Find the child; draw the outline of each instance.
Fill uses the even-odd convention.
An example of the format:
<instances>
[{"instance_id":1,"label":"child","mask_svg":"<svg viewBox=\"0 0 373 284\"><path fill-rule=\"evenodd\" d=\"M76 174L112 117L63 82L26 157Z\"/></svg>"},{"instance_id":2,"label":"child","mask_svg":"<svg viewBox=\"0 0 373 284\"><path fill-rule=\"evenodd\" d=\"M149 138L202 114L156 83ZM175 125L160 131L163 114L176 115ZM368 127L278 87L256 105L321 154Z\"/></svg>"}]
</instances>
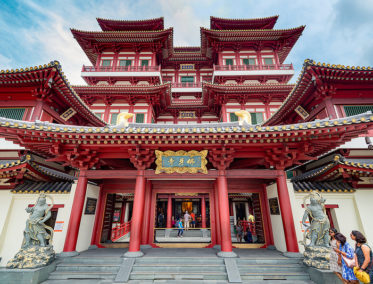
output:
<instances>
[{"instance_id":1,"label":"child","mask_svg":"<svg viewBox=\"0 0 373 284\"><path fill-rule=\"evenodd\" d=\"M182 238L183 236L182 237L183 233L183 228L182 219L180 218L178 222L178 226L177 224L178 229L178 233L177 237L178 237Z\"/></svg>"}]
</instances>

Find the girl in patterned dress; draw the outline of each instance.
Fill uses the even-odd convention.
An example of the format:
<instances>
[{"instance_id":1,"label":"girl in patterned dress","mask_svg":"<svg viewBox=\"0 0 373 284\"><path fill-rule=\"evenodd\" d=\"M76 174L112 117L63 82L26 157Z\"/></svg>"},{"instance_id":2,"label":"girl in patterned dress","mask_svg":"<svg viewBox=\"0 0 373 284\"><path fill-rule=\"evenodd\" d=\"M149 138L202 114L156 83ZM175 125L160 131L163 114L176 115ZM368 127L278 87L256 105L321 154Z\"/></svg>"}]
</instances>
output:
<instances>
[{"instance_id":1,"label":"girl in patterned dress","mask_svg":"<svg viewBox=\"0 0 373 284\"><path fill-rule=\"evenodd\" d=\"M352 231L351 234L351 238L356 242L356 246L355 248L356 252L355 259L356 265L360 270L364 271L369 274L370 278L370 283L373 283L373 256L372 249L366 244L367 240L366 239L362 233L358 231Z\"/></svg>"},{"instance_id":2,"label":"girl in patterned dress","mask_svg":"<svg viewBox=\"0 0 373 284\"><path fill-rule=\"evenodd\" d=\"M337 241L335 238L335 234L337 234L338 233L336 229L334 228L330 228L329 233L331 241L330 242L331 247L330 258L330 270L334 272L339 279L343 282L344 282L343 278L342 277L342 268L340 264L338 262L339 256L334 250L334 249L339 247L337 245Z\"/></svg>"},{"instance_id":3,"label":"girl in patterned dress","mask_svg":"<svg viewBox=\"0 0 373 284\"><path fill-rule=\"evenodd\" d=\"M344 283L354 283L359 284L359 282L355 275L354 276L353 268L348 267L344 261L342 256L344 256L350 259L354 258L354 250L348 242L346 242L346 238L343 234L339 233L335 234L336 235L334 236L337 241L337 246L340 248L335 248L334 251L341 256L342 266L342 276L344 280Z\"/></svg>"}]
</instances>

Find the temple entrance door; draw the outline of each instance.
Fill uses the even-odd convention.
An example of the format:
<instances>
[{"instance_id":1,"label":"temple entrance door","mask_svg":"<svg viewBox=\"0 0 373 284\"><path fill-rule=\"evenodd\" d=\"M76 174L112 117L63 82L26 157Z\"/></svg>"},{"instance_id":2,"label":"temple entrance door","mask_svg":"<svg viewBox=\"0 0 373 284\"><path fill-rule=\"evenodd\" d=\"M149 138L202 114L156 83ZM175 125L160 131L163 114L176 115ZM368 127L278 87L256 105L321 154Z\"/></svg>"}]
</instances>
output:
<instances>
[{"instance_id":1,"label":"temple entrance door","mask_svg":"<svg viewBox=\"0 0 373 284\"><path fill-rule=\"evenodd\" d=\"M104 243L110 240L112 225L113 216L114 212L115 200L115 194L107 194L106 203L104 214L102 229L102 232L100 242Z\"/></svg>"}]
</instances>

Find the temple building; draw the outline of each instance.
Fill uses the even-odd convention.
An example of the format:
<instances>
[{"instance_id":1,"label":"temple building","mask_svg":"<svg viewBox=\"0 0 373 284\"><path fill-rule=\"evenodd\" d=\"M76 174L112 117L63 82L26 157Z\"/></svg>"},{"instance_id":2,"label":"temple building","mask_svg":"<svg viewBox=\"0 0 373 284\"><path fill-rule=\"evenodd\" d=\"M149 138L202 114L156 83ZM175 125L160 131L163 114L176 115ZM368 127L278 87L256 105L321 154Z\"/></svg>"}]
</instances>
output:
<instances>
[{"instance_id":1,"label":"temple building","mask_svg":"<svg viewBox=\"0 0 373 284\"><path fill-rule=\"evenodd\" d=\"M295 85L289 82L294 74L293 65L285 60L305 28L274 29L278 16L258 19L227 19L211 17L210 28L200 28L201 45L193 47L173 47L173 28L165 28L163 18L136 21L97 19L101 31L71 30L72 34L91 62L91 66L83 66L81 74L87 85L70 85L58 61L39 66L0 71L0 141L0 266L4 266L22 244L24 226L27 216L25 208L33 206L38 194L44 192L53 198L52 218L47 222L54 230L53 244L56 252L74 255L93 246L102 247L129 248L126 257L142 256L141 246L198 248L220 246L219 256L227 257L234 256L233 248L263 248L274 247L281 252L296 253L303 249L298 244L303 238L302 218L305 204L304 199L310 191L317 190L326 198L327 213L332 226L348 235L351 230L361 230L369 240L373 240L373 227L369 225L370 208L373 197L373 159L371 137L373 133L373 68L323 64L306 59ZM175 222L184 218L185 211L191 214L190 229L179 239ZM252 238L239 243L234 232L239 222Z\"/></svg>"}]
</instances>

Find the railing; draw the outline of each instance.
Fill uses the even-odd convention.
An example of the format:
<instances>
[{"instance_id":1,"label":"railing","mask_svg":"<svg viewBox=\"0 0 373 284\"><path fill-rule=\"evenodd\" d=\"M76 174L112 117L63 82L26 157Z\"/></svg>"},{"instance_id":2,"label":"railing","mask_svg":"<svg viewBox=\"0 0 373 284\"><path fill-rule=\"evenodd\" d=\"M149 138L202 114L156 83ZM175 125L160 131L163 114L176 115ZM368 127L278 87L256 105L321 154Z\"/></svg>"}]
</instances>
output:
<instances>
[{"instance_id":1,"label":"railing","mask_svg":"<svg viewBox=\"0 0 373 284\"><path fill-rule=\"evenodd\" d=\"M93 66L87 66L83 65L82 72L152 72L159 71L160 73L160 65L158 66L101 66L97 67Z\"/></svg>"},{"instance_id":2,"label":"railing","mask_svg":"<svg viewBox=\"0 0 373 284\"><path fill-rule=\"evenodd\" d=\"M112 229L111 236L111 241L115 241L129 233L131 230L131 221L124 223L118 225Z\"/></svg>"},{"instance_id":3,"label":"railing","mask_svg":"<svg viewBox=\"0 0 373 284\"><path fill-rule=\"evenodd\" d=\"M199 88L203 85L201 83L187 82L183 82L181 83L173 83L172 82L171 87L176 88Z\"/></svg>"},{"instance_id":4,"label":"railing","mask_svg":"<svg viewBox=\"0 0 373 284\"><path fill-rule=\"evenodd\" d=\"M244 221L238 221L241 222L241 225L244 233L245 232L247 231L247 228L249 228L251 233L253 234L251 235L256 235L255 223L254 222Z\"/></svg>"},{"instance_id":5,"label":"railing","mask_svg":"<svg viewBox=\"0 0 373 284\"><path fill-rule=\"evenodd\" d=\"M214 65L213 69L215 70L213 71L241 71L260 70L294 70L293 65L291 64L282 64L278 65Z\"/></svg>"}]
</instances>

